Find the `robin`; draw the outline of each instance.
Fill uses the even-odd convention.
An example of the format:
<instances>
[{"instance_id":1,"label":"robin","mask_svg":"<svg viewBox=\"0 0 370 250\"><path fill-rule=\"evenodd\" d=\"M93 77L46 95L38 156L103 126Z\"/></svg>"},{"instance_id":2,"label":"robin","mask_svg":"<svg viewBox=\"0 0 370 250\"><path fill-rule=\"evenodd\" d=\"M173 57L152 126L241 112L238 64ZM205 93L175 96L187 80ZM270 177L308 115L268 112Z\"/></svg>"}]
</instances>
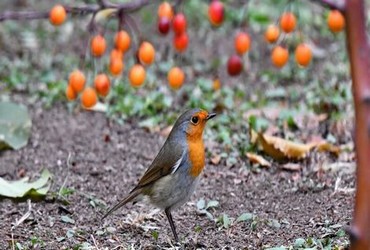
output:
<instances>
[{"instance_id":1,"label":"robin","mask_svg":"<svg viewBox=\"0 0 370 250\"><path fill-rule=\"evenodd\" d=\"M198 182L203 169L205 165L205 151L202 137L206 122L217 115L214 113L208 113L207 111L199 109L191 109L182 114L177 120L167 139L154 160L134 189L122 200L108 211L102 218L103 219L127 203L131 201L135 202L147 197L154 206L164 209L166 215L176 242L179 242L178 237L171 213L175 209L184 204L191 196Z\"/></svg>"}]
</instances>

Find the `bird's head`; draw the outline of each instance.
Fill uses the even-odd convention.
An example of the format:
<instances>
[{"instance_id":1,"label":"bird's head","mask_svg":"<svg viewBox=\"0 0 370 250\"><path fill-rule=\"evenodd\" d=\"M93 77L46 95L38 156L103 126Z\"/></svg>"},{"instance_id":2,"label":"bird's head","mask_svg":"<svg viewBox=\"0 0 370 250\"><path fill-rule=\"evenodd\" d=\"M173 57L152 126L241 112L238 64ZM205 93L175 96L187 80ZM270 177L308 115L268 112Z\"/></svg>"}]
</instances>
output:
<instances>
[{"instance_id":1,"label":"bird's head","mask_svg":"<svg viewBox=\"0 0 370 250\"><path fill-rule=\"evenodd\" d=\"M186 111L182 114L177 120L171 133L172 135L172 132L177 133L185 133L188 139L194 140L203 138L202 137L203 131L208 120L209 120L216 116L216 114L214 113L208 113L207 111L197 108Z\"/></svg>"}]
</instances>

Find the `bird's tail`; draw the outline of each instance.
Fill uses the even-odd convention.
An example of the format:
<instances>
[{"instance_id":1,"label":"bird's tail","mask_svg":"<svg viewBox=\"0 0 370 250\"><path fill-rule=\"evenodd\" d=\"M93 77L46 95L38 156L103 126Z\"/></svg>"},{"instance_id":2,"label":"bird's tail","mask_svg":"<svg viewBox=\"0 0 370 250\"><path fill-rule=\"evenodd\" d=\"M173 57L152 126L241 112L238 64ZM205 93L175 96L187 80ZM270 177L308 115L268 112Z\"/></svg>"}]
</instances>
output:
<instances>
[{"instance_id":1,"label":"bird's tail","mask_svg":"<svg viewBox=\"0 0 370 250\"><path fill-rule=\"evenodd\" d=\"M113 207L108 210L108 212L100 219L102 220L104 219L113 212L115 211L127 203L131 201L135 198L140 194L141 194L141 189L134 189L127 197L122 200L117 204Z\"/></svg>"}]
</instances>

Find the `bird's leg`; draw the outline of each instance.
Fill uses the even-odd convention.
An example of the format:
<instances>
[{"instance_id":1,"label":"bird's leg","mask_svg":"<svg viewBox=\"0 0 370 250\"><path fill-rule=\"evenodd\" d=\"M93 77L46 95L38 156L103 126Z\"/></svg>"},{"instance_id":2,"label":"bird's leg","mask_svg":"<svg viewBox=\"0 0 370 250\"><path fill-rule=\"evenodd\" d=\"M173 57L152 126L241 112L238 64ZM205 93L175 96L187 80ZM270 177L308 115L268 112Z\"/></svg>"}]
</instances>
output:
<instances>
[{"instance_id":1,"label":"bird's leg","mask_svg":"<svg viewBox=\"0 0 370 250\"><path fill-rule=\"evenodd\" d=\"M176 242L179 242L178 236L176 230L173 220L171 213L169 208L166 208L165 211L165 213L167 217L172 231Z\"/></svg>"}]
</instances>

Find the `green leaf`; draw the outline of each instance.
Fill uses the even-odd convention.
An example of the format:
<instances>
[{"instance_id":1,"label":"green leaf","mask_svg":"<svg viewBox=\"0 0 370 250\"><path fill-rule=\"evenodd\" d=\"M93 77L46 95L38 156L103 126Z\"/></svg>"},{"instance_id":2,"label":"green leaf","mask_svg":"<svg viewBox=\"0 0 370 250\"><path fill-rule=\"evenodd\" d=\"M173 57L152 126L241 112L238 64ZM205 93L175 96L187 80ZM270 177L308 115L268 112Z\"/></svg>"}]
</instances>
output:
<instances>
[{"instance_id":1,"label":"green leaf","mask_svg":"<svg viewBox=\"0 0 370 250\"><path fill-rule=\"evenodd\" d=\"M271 22L269 17L266 13L254 11L248 13L249 17L250 20L263 25Z\"/></svg>"},{"instance_id":2,"label":"green leaf","mask_svg":"<svg viewBox=\"0 0 370 250\"><path fill-rule=\"evenodd\" d=\"M30 183L28 182L29 178L27 177L21 179L16 181L8 181L0 177L0 196L12 198L20 198L28 196L35 198L41 196L45 196L49 189L51 185L49 181L52 177L50 172L46 169L44 169L41 174L40 178L35 181Z\"/></svg>"},{"instance_id":3,"label":"green leaf","mask_svg":"<svg viewBox=\"0 0 370 250\"><path fill-rule=\"evenodd\" d=\"M264 118L253 116L255 115L251 115L248 121L249 125L254 131L261 132L267 129L268 125L269 125L269 121Z\"/></svg>"},{"instance_id":4,"label":"green leaf","mask_svg":"<svg viewBox=\"0 0 370 250\"><path fill-rule=\"evenodd\" d=\"M265 96L270 99L282 99L286 97L287 95L287 90L285 88L281 87L279 87L272 89L268 90L265 92Z\"/></svg>"},{"instance_id":5,"label":"green leaf","mask_svg":"<svg viewBox=\"0 0 370 250\"><path fill-rule=\"evenodd\" d=\"M205 210L204 211L204 212L209 219L212 220L214 219L213 215L209 212Z\"/></svg>"},{"instance_id":6,"label":"green leaf","mask_svg":"<svg viewBox=\"0 0 370 250\"><path fill-rule=\"evenodd\" d=\"M214 207L218 207L219 203L218 201L212 200L210 201L209 201L206 207L206 209Z\"/></svg>"},{"instance_id":7,"label":"green leaf","mask_svg":"<svg viewBox=\"0 0 370 250\"><path fill-rule=\"evenodd\" d=\"M253 219L253 214L251 213L245 213L241 214L237 219L237 223L238 222L248 221Z\"/></svg>"},{"instance_id":8,"label":"green leaf","mask_svg":"<svg viewBox=\"0 0 370 250\"><path fill-rule=\"evenodd\" d=\"M223 224L225 228L230 228L228 227L232 224L231 223L230 219L227 214L223 214Z\"/></svg>"},{"instance_id":9,"label":"green leaf","mask_svg":"<svg viewBox=\"0 0 370 250\"><path fill-rule=\"evenodd\" d=\"M152 237L156 240L158 240L159 235L158 231L154 230L151 232Z\"/></svg>"},{"instance_id":10,"label":"green leaf","mask_svg":"<svg viewBox=\"0 0 370 250\"><path fill-rule=\"evenodd\" d=\"M27 144L28 139L30 134L32 122L28 114L27 108L25 106L9 102L0 102L0 150L8 148L19 149Z\"/></svg>"},{"instance_id":11,"label":"green leaf","mask_svg":"<svg viewBox=\"0 0 370 250\"><path fill-rule=\"evenodd\" d=\"M69 229L66 234L67 238L71 238L75 235L75 231L71 229Z\"/></svg>"},{"instance_id":12,"label":"green leaf","mask_svg":"<svg viewBox=\"0 0 370 250\"><path fill-rule=\"evenodd\" d=\"M139 126L143 128L151 129L157 125L158 125L158 119L154 117L153 118L149 118L140 122L139 121Z\"/></svg>"},{"instance_id":13,"label":"green leaf","mask_svg":"<svg viewBox=\"0 0 370 250\"><path fill-rule=\"evenodd\" d=\"M277 221L279 220L273 219L270 220L266 223L271 227L276 228L280 228L281 226L281 224Z\"/></svg>"},{"instance_id":14,"label":"green leaf","mask_svg":"<svg viewBox=\"0 0 370 250\"><path fill-rule=\"evenodd\" d=\"M116 12L117 12L117 9L113 8L105 8L102 10L98 11L95 15L95 21L98 22L103 22L105 21L110 17Z\"/></svg>"},{"instance_id":15,"label":"green leaf","mask_svg":"<svg viewBox=\"0 0 370 250\"><path fill-rule=\"evenodd\" d=\"M57 242L61 242L65 240L65 237L59 237L55 240L57 240Z\"/></svg>"},{"instance_id":16,"label":"green leaf","mask_svg":"<svg viewBox=\"0 0 370 250\"><path fill-rule=\"evenodd\" d=\"M205 200L204 199L200 199L197 203L197 207L200 211L201 210L205 209Z\"/></svg>"},{"instance_id":17,"label":"green leaf","mask_svg":"<svg viewBox=\"0 0 370 250\"><path fill-rule=\"evenodd\" d=\"M217 221L220 222L225 229L229 228L231 224L231 221L228 215L224 213L223 215L219 217Z\"/></svg>"},{"instance_id":18,"label":"green leaf","mask_svg":"<svg viewBox=\"0 0 370 250\"><path fill-rule=\"evenodd\" d=\"M23 250L24 249L22 245L18 242L16 244L16 249L19 250Z\"/></svg>"},{"instance_id":19,"label":"green leaf","mask_svg":"<svg viewBox=\"0 0 370 250\"><path fill-rule=\"evenodd\" d=\"M75 224L75 220L74 220L71 218L67 216L61 216L61 221L66 222L64 223Z\"/></svg>"},{"instance_id":20,"label":"green leaf","mask_svg":"<svg viewBox=\"0 0 370 250\"><path fill-rule=\"evenodd\" d=\"M264 250L288 250L288 248L283 246L278 247L267 248Z\"/></svg>"},{"instance_id":21,"label":"green leaf","mask_svg":"<svg viewBox=\"0 0 370 250\"><path fill-rule=\"evenodd\" d=\"M303 238L299 238L295 240L294 246L295 248L304 247L305 243L305 240Z\"/></svg>"}]
</instances>

